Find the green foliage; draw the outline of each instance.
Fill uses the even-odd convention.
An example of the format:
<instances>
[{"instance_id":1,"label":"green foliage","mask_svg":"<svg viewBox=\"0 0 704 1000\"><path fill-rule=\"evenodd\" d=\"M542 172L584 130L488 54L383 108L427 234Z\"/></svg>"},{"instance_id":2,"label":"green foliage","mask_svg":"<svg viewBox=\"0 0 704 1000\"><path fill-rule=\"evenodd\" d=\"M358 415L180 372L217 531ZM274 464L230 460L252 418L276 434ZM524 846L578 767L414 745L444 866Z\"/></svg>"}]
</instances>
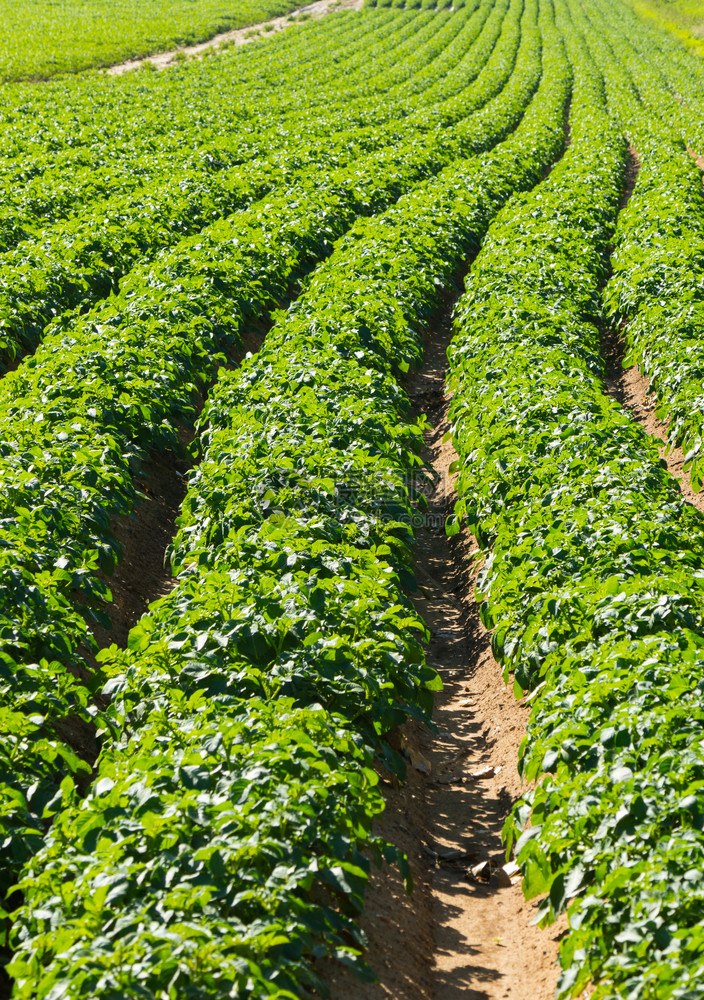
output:
<instances>
[{"instance_id":1,"label":"green foliage","mask_svg":"<svg viewBox=\"0 0 704 1000\"><path fill-rule=\"evenodd\" d=\"M340 168L376 150L403 156L424 139L446 157L480 151L502 134L483 119L466 117L498 93L511 71L518 42L520 10L515 3L506 19L508 0L496 5L485 3L460 15L379 16L374 23L380 49L371 81L366 61L376 55L366 29L347 18L337 27L329 19L310 42L308 30L278 41L267 54L247 53L239 78L232 80L227 57L207 67L188 66L169 82L137 87L121 80L115 85L130 105L136 96L137 141L123 149L130 122L123 122L115 164L105 168L106 147L103 130L86 125L77 143L74 134L76 119L92 118L95 99L103 99L104 83L70 89L65 132L50 124L62 163L47 168L46 151L31 164L23 157L23 169L33 179L29 190L15 186L8 195L0 287L0 357L7 365L38 344L47 323L70 308L84 310L113 291L131 268L140 267L159 251L269 193L315 184L323 162L328 170ZM67 91L65 87L32 100L32 125L26 126L27 105L13 134L17 145L34 139ZM328 75L318 78L314 103L309 99L306 73L297 66L303 54L310 58L326 54ZM276 93L257 103L263 68L287 83L285 99ZM170 103L177 93L180 105L163 120L150 109L149 130L139 118L156 99ZM213 113L211 102L216 91L218 108L236 108L236 121L250 119L246 133L232 131L232 110ZM436 58L441 54L451 69L439 79ZM383 44L391 30L397 42L390 55ZM194 100L207 120L207 130L193 111ZM366 90L371 82L381 93L372 100ZM469 84L487 66L480 82L468 93ZM8 166L8 183L18 167L14 158ZM162 155L154 157L152 147L156 141ZM278 124L285 110L286 128ZM96 177L94 161L103 163Z\"/></svg>"},{"instance_id":2,"label":"green foliage","mask_svg":"<svg viewBox=\"0 0 704 1000\"><path fill-rule=\"evenodd\" d=\"M450 536L468 522L488 554L479 583L495 653L534 706L520 769L535 785L506 823L507 846L517 850L527 896L543 895L542 919L569 908L571 929L562 946L562 995L576 995L592 980L599 998L688 998L700 994L704 830L701 692L704 688L703 524L665 473L655 444L604 394L599 322L626 322L631 355L647 365L660 406L700 482L703 203L699 179L683 147L704 137L704 82L691 57L607 0L481 0L477 5L377 0L376 9L327 19L203 63L116 81L89 79L8 90L3 107L0 322L6 363L37 349L0 382L0 713L5 735L0 751L1 888L14 920L17 998L301 997L322 991L317 962L332 954L364 974L364 941L356 926L371 860L405 860L371 832L381 806L374 761L404 772L384 735L407 718L428 719L439 680L422 655L423 626L409 602L423 423L410 419L404 377L421 356L423 330L462 263L482 245L458 308L451 363L460 498L445 527ZM127 649L104 648L91 675L85 658L111 598L105 580L122 556L110 525L136 505L135 473L149 452L173 452L208 389L195 449L199 455L170 553L178 582L132 629ZM68 726L96 726L102 747L92 786L89 764L63 742ZM274 322L261 351L237 368L221 367L246 331ZM624 132L643 162L634 196L617 223L626 151ZM572 85L568 146L563 158L565 109Z\"/></svg>"},{"instance_id":3,"label":"green foliage","mask_svg":"<svg viewBox=\"0 0 704 1000\"><path fill-rule=\"evenodd\" d=\"M454 437L460 458L459 513L464 513L488 554L479 583L484 621L493 631L493 649L521 690L534 689L532 716L520 763L524 779L538 782L505 825L508 850L515 847L528 897L545 894L539 912L546 921L568 907L570 931L562 945L560 995L577 996L592 982L595 997L693 997L701 991L701 856L704 840L699 794L702 786L700 696L704 619L701 595L703 523L660 463L657 446L604 392L598 321L624 170L625 145L621 130L608 116L600 71L604 70L611 107L629 108L629 128L635 132L647 116L642 106L617 102L623 67L614 61L608 34L573 4L557 8L575 74L568 152L541 186L512 202L491 227L456 312L457 335L451 351ZM639 240L615 257L616 278L608 293L643 294L669 277L650 267L651 248L642 244L649 216L642 202L624 215ZM648 173L643 190L658 196L659 226L667 226L662 189ZM623 263L641 254L642 266L629 272Z\"/></svg>"},{"instance_id":4,"label":"green foliage","mask_svg":"<svg viewBox=\"0 0 704 1000\"><path fill-rule=\"evenodd\" d=\"M604 292L605 310L611 324L622 326L629 348L625 363L638 363L649 378L648 394L655 398L657 417L669 423L669 440L686 452L685 470L689 472L693 489L700 490L704 477L703 447L704 419L701 402L701 379L704 354L701 345L704 317L702 250L704 243L704 203L700 171L685 147L685 141L697 141L699 129L692 122L688 111L661 86L657 76L631 57L633 84L613 88L613 104L638 154L639 170L632 196L619 218L612 264L613 274ZM660 111L667 125L639 103L636 88L647 95L652 109Z\"/></svg>"},{"instance_id":5,"label":"green foliage","mask_svg":"<svg viewBox=\"0 0 704 1000\"><path fill-rule=\"evenodd\" d=\"M301 172L299 186L205 228L198 236L181 240L153 264L146 260L123 281L120 291L88 312L64 316L36 354L3 381L2 421L6 431L0 463L0 505L4 535L0 563L0 633L9 671L18 671L15 690L9 680L1 693L3 705L40 723L3 744L2 777L6 791L1 822L5 847L0 882L3 899L19 868L36 847L50 819L46 804L60 792L63 779L86 768L64 751L57 735L67 716L89 721L93 683L56 684L69 670L86 677L83 650L95 648L89 624L96 619L107 626L104 610L110 595L102 574L110 573L121 554L111 529L111 517L130 511L137 498L133 476L148 448L177 448L179 427L192 419L196 396L216 374L225 347L236 345L246 324L263 319L318 260L330 253L333 241L357 215L380 209L417 178L438 169L453 154L450 139L435 128L427 135L421 110L416 128L400 122L401 134L409 140L407 151L387 140L399 136L396 125L387 134L376 124L382 147L370 136L350 148L361 153L345 168L344 145L328 144L328 155L339 158L339 166L330 165L327 185L321 188L314 173ZM402 61L393 68L402 86L408 69ZM102 717L97 724L103 731L110 721ZM453 91L450 73L442 82Z\"/></svg>"},{"instance_id":6,"label":"green foliage","mask_svg":"<svg viewBox=\"0 0 704 1000\"><path fill-rule=\"evenodd\" d=\"M697 0L624 0L646 24L654 25L671 33L678 41L700 57L704 54L704 18L701 5Z\"/></svg>"},{"instance_id":7,"label":"green foliage","mask_svg":"<svg viewBox=\"0 0 704 1000\"><path fill-rule=\"evenodd\" d=\"M0 77L3 81L45 79L59 74L104 66L180 46L187 46L207 39L220 32L244 27L286 14L297 6L290 0L239 0L232 6L223 5L219 0L181 0L165 5L158 0L142 0L139 5L123 0L64 0L58 5L47 5L39 0L22 0L11 5L6 2L0 8Z\"/></svg>"},{"instance_id":8,"label":"green foliage","mask_svg":"<svg viewBox=\"0 0 704 1000\"><path fill-rule=\"evenodd\" d=\"M21 883L28 899L16 922L16 996L50 996L60 982L64 996L218 995L298 997L317 984L314 959L331 952L358 965L363 943L353 924L369 868L359 848L394 856L368 832L380 801L369 766L373 753L382 754L392 769L401 766L380 737L409 714L426 719L439 679L423 662L420 623L402 590L414 585L408 565L422 426L407 419L408 403L398 381L420 354L424 324L456 270L512 190L533 185L563 143L562 122L569 81L559 43L545 14L540 18L547 65L534 101L509 140L477 159L456 158L441 172L417 185L379 216L354 223L268 336L263 349L236 371L221 372L201 422L202 461L190 484L173 550L179 585L132 630L128 651L107 650L100 656L111 702L97 781L82 803L67 801ZM511 83L473 122L473 136L505 134L529 103L538 81L536 5L529 4L523 17L524 38ZM218 243L218 267L233 269L240 242ZM361 186L368 193L388 182L378 167Z\"/></svg>"}]
</instances>

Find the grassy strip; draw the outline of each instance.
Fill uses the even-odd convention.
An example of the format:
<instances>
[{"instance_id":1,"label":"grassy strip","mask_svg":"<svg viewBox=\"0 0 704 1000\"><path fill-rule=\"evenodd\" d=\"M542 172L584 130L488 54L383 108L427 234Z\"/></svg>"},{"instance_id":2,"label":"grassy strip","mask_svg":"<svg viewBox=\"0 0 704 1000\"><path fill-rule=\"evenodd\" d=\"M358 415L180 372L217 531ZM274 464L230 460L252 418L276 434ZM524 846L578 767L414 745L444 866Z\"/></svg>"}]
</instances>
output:
<instances>
[{"instance_id":1,"label":"grassy strip","mask_svg":"<svg viewBox=\"0 0 704 1000\"><path fill-rule=\"evenodd\" d=\"M369 865L361 855L376 802L358 779L349 782L332 814L322 783L352 773L356 755L382 750L380 735L410 713L424 717L437 679L423 664L415 633L421 627L400 589L408 574L411 511L408 478L417 467L421 428L406 421L407 401L395 378L420 356L423 320L437 303L440 291L512 189L533 184L562 146L564 108L569 82L559 43L543 12L547 67L537 98L513 137L486 157L457 165L416 189L380 218L357 224L268 339L262 352L237 371L221 377L208 410L204 460L190 490L175 555L184 572L179 587L132 633L130 654L112 649L105 663L116 733L103 754L98 782L78 809L66 784L66 808L53 828L48 845L23 884L28 899L18 930L17 996L46 996L59 981L65 995L156 996L168 986L193 996L303 996L315 979L315 956L331 951L357 963L361 944L352 919L359 908ZM293 744L310 712L308 773L276 771L279 746ZM191 803L169 761L174 753L189 760L200 819L194 824ZM234 752L211 741L211 733L234 727L242 734ZM272 764L263 762L262 712L266 711ZM345 736L332 763L327 734L333 728ZM46 933L52 920L63 928L60 935Z\"/></svg>"}]
</instances>

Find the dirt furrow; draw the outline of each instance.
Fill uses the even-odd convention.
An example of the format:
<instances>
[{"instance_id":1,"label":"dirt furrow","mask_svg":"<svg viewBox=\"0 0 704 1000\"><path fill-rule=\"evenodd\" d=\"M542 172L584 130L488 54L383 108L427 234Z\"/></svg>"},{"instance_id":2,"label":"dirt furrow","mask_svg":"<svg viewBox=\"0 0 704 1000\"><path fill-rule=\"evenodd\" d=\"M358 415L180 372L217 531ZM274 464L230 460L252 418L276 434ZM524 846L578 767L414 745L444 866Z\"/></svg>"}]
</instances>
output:
<instances>
[{"instance_id":1,"label":"dirt furrow","mask_svg":"<svg viewBox=\"0 0 704 1000\"><path fill-rule=\"evenodd\" d=\"M506 818L522 790L517 770L518 750L525 733L529 710L517 702L491 652L490 635L483 626L474 594L478 552L475 540L465 532L448 541L443 525L456 500L450 466L457 456L449 439L448 400L444 393L448 346L451 336L450 314L445 312L429 338L424 369L411 386L411 398L432 424L426 438L427 458L437 478L429 502L427 530L418 537L418 576L422 591L415 603L431 630L430 657L446 686L436 702L434 720L439 732L421 735L421 749L430 771L425 780L428 846L436 852L431 875L435 931L434 1000L492 1000L509 996L513 1000L542 1000L553 996L557 979L557 946L563 926L541 929L531 925L536 906L524 900L518 875L507 875L501 831Z\"/></svg>"},{"instance_id":2,"label":"dirt furrow","mask_svg":"<svg viewBox=\"0 0 704 1000\"><path fill-rule=\"evenodd\" d=\"M649 393L650 381L637 365L623 369L623 359L625 355L625 344L622 331L610 330L605 333L604 339L607 362L607 389L648 433L663 440L660 455L665 462L670 473L677 478L684 498L700 511L704 511L704 493L695 493L691 486L689 474L683 470L685 455L682 449L668 445L669 421L660 421L655 414L657 403L655 395Z\"/></svg>"},{"instance_id":3,"label":"dirt furrow","mask_svg":"<svg viewBox=\"0 0 704 1000\"><path fill-rule=\"evenodd\" d=\"M656 395L650 392L650 380L637 365L624 368L623 363L626 352L626 344L623 329L611 328L602 329L602 353L605 363L605 385L607 392L615 398L649 434L659 438L663 443L660 452L661 458L666 462L668 470L679 482L684 498L699 510L704 512L704 493L697 493L692 490L689 475L683 470L685 455L681 448L669 446L669 421L660 421L655 414L657 404ZM624 208L633 193L640 165L637 152L629 147L624 189L620 208ZM701 167L700 160L690 151Z\"/></svg>"},{"instance_id":4,"label":"dirt furrow","mask_svg":"<svg viewBox=\"0 0 704 1000\"><path fill-rule=\"evenodd\" d=\"M436 479L427 491L428 507L417 533L417 579L420 590L413 600L431 632L427 657L443 678L444 690L437 698L434 712L435 734L412 722L404 726L396 743L406 756L409 776L404 784L383 780L387 809L376 830L407 852L415 881L413 896L407 898L398 874L387 868L373 873L361 924L369 940L367 959L380 978L377 983L361 984L339 969L327 976L334 1000L543 1000L553 997L558 975L557 950L567 920L545 930L531 925L537 905L524 901L519 876L506 874L501 832L504 820L522 791L517 769L519 745L525 733L529 710L515 699L491 653L490 636L482 624L474 595L476 542L465 533L448 540L443 525L456 500L450 466L457 456L447 436L449 400L444 393L451 325L449 304L427 337L424 367L409 385L411 401L428 419L425 458Z\"/></svg>"},{"instance_id":5,"label":"dirt furrow","mask_svg":"<svg viewBox=\"0 0 704 1000\"><path fill-rule=\"evenodd\" d=\"M406 853L415 884L409 897L397 869L373 869L359 923L367 939L366 960L379 979L361 984L348 970L327 961L320 970L334 1000L550 1000L557 984L559 942L567 928L566 917L548 929L532 925L539 902L525 902L519 877L506 862L501 836L504 821L523 792L517 768L519 747L525 734L530 710L515 698L491 652L491 636L483 626L475 596L477 543L466 531L448 540L444 525L457 500L450 466L457 457L450 439L449 398L445 392L456 290L448 294L426 333L423 367L409 379L408 392L416 416L424 413L428 421L423 455L433 481L424 490L428 506L416 531L416 573L418 592L411 596L430 633L426 656L441 676L444 688L434 701L434 732L410 720L389 740L407 759L407 776L402 784L387 774L380 774L386 808L374 831ZM570 144L570 105L564 119L565 150ZM457 289L463 285L463 274L456 276Z\"/></svg>"},{"instance_id":6,"label":"dirt furrow","mask_svg":"<svg viewBox=\"0 0 704 1000\"><path fill-rule=\"evenodd\" d=\"M149 604L166 595L175 586L166 553L177 531L176 522L187 490L188 476L194 465L187 451L195 436L194 428L182 427L180 433L183 454L154 454L147 459L135 479L135 484L142 497L130 515L114 518L111 524L113 533L122 547L123 555L112 576L104 578L114 599L105 609L112 626L109 630L95 625L92 630L101 648L113 644L124 647L131 629L148 609ZM247 352L257 353L274 319L268 318L260 324L261 330L251 329L243 333L241 346L230 352L228 368L237 368ZM205 402L204 396L196 402L196 416L200 415Z\"/></svg>"}]
</instances>

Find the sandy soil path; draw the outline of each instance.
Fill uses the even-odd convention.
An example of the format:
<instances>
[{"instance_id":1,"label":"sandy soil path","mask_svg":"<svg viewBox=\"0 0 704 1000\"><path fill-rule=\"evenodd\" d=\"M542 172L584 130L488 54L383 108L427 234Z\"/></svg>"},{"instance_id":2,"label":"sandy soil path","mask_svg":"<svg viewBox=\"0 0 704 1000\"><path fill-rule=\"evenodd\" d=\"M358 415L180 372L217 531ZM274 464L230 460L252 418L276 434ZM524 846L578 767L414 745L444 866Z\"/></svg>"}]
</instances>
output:
<instances>
[{"instance_id":1,"label":"sandy soil path","mask_svg":"<svg viewBox=\"0 0 704 1000\"><path fill-rule=\"evenodd\" d=\"M447 539L443 526L455 500L450 464L457 457L450 441L446 441L448 399L444 393L450 326L449 307L436 321L427 339L424 367L408 387L416 410L426 414L432 428L427 432L425 456L437 478L429 494L425 527L418 529L416 574L420 590L414 602L432 633L427 657L443 677L444 690L437 698L434 712L435 734L412 722L403 727L398 742L408 761L407 782L382 781L387 807L376 830L407 852L416 887L408 898L397 873L388 868L373 873L361 922L369 942L367 957L380 981L364 984L337 967L323 971L336 1000L552 1000L558 976L557 951L567 919L545 930L531 925L537 906L524 900L518 875L507 873L500 829L522 789L517 771L518 748L525 733L528 712L504 684L474 597L474 575L470 558L476 542L468 535Z\"/></svg>"},{"instance_id":2,"label":"sandy soil path","mask_svg":"<svg viewBox=\"0 0 704 1000\"><path fill-rule=\"evenodd\" d=\"M284 29L303 14L315 19L321 18L330 11L348 9L359 10L362 6L363 0L317 0L286 15L242 28L221 33L206 41L192 46L179 48L114 65L104 71L109 75L120 75L139 68L145 63L150 63L157 69L163 69L181 59L198 57L207 51L225 46L239 46L260 37L262 33L266 36Z\"/></svg>"}]
</instances>

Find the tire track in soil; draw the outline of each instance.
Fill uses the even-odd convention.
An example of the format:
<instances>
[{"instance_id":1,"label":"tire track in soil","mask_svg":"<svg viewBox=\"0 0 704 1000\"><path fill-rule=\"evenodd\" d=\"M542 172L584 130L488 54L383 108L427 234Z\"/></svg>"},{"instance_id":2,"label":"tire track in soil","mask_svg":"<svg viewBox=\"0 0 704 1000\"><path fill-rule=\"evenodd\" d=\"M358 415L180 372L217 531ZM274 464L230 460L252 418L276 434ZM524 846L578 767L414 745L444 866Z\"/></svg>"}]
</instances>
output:
<instances>
[{"instance_id":1,"label":"tire track in soil","mask_svg":"<svg viewBox=\"0 0 704 1000\"><path fill-rule=\"evenodd\" d=\"M448 301L427 337L423 370L410 379L409 394L416 411L428 417L424 457L435 473L424 525L416 535L418 593L413 602L432 632L427 657L443 678L444 691L437 696L433 717L437 733L410 721L396 737L408 760L408 778L403 784L381 777L387 808L374 829L407 853L416 885L412 897L406 896L397 870L373 869L360 924L368 939L367 960L380 979L377 983L362 983L330 963L321 970L336 1000L550 1000L558 979L557 950L567 925L565 916L545 930L531 925L538 903L524 901L519 877L507 877L500 829L522 790L517 768L519 745L525 733L529 709L516 701L491 652L490 635L482 624L474 594L476 570L471 567L475 540L466 532L448 540L443 525L456 500L450 466L457 456L449 439L448 398L444 393L448 346L451 339L451 305ZM470 869L486 863L488 878L473 877Z\"/></svg>"},{"instance_id":2,"label":"tire track in soil","mask_svg":"<svg viewBox=\"0 0 704 1000\"><path fill-rule=\"evenodd\" d=\"M689 474L683 470L685 453L679 446L669 446L669 421L660 421L655 414L657 403L655 394L650 392L650 380L636 364L624 369L623 362L626 352L626 344L624 334L625 324L620 328L603 328L602 333L602 353L605 363L605 390L622 405L645 431L661 440L660 456L665 462L670 473L678 480L684 499L700 511L704 512L704 493L697 493L692 490ZM621 211L627 205L633 192L640 166L638 155L634 147L629 147L624 189L620 207ZM688 150L700 169L704 169L704 157L700 157Z\"/></svg>"}]
</instances>

